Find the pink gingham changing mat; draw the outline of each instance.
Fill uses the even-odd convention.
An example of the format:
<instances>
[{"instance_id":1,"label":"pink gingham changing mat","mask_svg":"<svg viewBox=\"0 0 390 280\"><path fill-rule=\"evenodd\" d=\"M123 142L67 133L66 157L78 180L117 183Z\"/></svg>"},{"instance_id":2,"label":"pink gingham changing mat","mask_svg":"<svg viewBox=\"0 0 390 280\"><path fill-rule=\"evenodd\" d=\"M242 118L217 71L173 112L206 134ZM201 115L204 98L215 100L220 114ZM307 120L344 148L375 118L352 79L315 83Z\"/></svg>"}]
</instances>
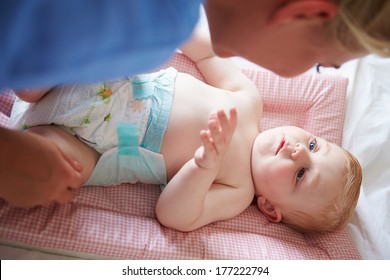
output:
<instances>
[{"instance_id":1,"label":"pink gingham changing mat","mask_svg":"<svg viewBox=\"0 0 390 280\"><path fill-rule=\"evenodd\" d=\"M0 199L0 243L82 258L161 259L361 259L352 239L347 230L323 235L301 234L281 224L269 223L254 204L234 219L214 223L193 232L183 233L162 227L156 219L154 209L160 190L158 186L141 184L123 184L119 186L106 187L96 186L83 188L76 192L76 200L66 205L54 205L48 208L38 207L28 210L11 207L4 201ZM340 145L344 121L347 80L341 77L315 74L305 74L292 79L281 78L271 73L252 69L242 69L258 86L264 100L264 118L261 125L262 129L283 125L295 125L300 126L328 140ZM178 53L164 67L169 65L202 79L201 75L189 59ZM14 98L12 91L5 91L0 97L0 125L8 126L8 117Z\"/></svg>"}]
</instances>

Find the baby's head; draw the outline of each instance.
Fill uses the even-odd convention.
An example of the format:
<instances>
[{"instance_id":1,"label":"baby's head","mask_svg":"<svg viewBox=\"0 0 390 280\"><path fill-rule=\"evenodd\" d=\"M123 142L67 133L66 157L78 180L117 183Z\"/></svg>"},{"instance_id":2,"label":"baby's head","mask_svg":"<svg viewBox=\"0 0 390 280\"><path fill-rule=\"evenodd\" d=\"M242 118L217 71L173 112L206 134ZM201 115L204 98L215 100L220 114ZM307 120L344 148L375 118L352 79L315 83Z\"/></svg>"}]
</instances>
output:
<instances>
[{"instance_id":1,"label":"baby's head","mask_svg":"<svg viewBox=\"0 0 390 280\"><path fill-rule=\"evenodd\" d=\"M292 126L286 126L267 130L259 134L255 141L253 146L251 163L258 207L271 222L283 222L302 232L323 232L332 231L343 228L352 216L358 200L362 178L362 171L359 163L349 152L336 145L319 138L300 128Z\"/></svg>"}]
</instances>

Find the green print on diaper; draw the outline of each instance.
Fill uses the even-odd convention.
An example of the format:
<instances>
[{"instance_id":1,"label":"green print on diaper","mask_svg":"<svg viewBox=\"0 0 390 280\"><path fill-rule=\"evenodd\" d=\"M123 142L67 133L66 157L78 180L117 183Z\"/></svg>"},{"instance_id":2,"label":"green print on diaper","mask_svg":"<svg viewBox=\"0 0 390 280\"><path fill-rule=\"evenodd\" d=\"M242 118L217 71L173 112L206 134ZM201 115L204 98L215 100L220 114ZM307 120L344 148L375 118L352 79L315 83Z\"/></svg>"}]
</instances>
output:
<instances>
[{"instance_id":1,"label":"green print on diaper","mask_svg":"<svg viewBox=\"0 0 390 280\"><path fill-rule=\"evenodd\" d=\"M79 126L80 128L82 125L91 124L90 117L96 106L96 102L100 99L103 100L104 105L105 104L109 104L111 100L110 96L112 95L112 90L108 88L107 88L106 84L104 84L100 86L99 90L94 99L93 103ZM105 115L103 120L106 122L109 122L111 118L111 113L107 113L109 114Z\"/></svg>"},{"instance_id":2,"label":"green print on diaper","mask_svg":"<svg viewBox=\"0 0 390 280\"><path fill-rule=\"evenodd\" d=\"M112 91L111 89L107 89L106 85L104 84L100 87L98 95L100 95L102 98L105 104L108 104L110 101L110 96L112 95Z\"/></svg>"},{"instance_id":3,"label":"green print on diaper","mask_svg":"<svg viewBox=\"0 0 390 280\"><path fill-rule=\"evenodd\" d=\"M109 122L111 118L111 113L107 114L104 118L104 121Z\"/></svg>"}]
</instances>

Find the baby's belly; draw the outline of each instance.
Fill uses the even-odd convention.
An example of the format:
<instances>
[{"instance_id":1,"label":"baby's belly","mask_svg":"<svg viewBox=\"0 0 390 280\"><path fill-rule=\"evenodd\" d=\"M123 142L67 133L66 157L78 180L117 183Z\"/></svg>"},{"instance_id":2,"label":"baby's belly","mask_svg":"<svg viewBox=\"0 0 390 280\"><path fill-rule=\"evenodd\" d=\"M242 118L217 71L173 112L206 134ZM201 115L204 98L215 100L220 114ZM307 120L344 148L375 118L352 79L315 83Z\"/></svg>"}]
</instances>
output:
<instances>
[{"instance_id":1,"label":"baby's belly","mask_svg":"<svg viewBox=\"0 0 390 280\"><path fill-rule=\"evenodd\" d=\"M168 180L189 160L193 158L195 151L201 146L200 131L207 128L207 124L209 115L212 111L220 109L230 109L233 105L228 94L221 90L211 87L188 75L179 73L176 79L176 84L174 97L169 122L162 142L161 151L164 157L167 169Z\"/></svg>"}]
</instances>

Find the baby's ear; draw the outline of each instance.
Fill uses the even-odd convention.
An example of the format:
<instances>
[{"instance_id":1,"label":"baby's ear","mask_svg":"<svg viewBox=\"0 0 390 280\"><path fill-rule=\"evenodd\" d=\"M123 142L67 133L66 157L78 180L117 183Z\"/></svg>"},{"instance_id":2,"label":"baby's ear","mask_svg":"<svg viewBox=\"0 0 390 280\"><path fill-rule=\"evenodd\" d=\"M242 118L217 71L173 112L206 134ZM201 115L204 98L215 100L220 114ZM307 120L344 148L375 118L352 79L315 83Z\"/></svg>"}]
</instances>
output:
<instances>
[{"instance_id":1,"label":"baby's ear","mask_svg":"<svg viewBox=\"0 0 390 280\"><path fill-rule=\"evenodd\" d=\"M260 195L259 195L257 199L257 204L261 212L266 216L268 220L275 223L279 223L282 219L282 213L280 208L276 206L275 206L267 199L264 196Z\"/></svg>"}]
</instances>

